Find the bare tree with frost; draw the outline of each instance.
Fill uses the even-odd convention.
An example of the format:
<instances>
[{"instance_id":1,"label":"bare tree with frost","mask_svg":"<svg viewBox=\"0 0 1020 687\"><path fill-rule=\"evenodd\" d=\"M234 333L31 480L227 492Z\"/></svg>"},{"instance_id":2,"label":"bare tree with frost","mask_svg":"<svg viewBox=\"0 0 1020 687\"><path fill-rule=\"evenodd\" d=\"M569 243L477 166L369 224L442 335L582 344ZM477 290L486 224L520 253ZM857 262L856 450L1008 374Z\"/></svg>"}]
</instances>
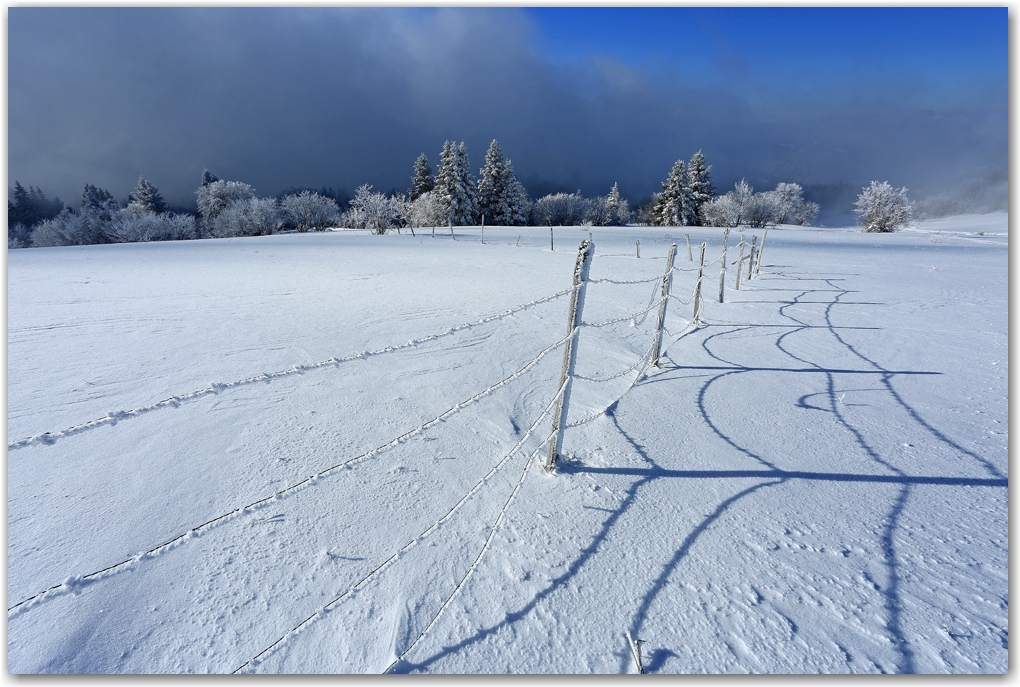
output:
<instances>
[{"instance_id":1,"label":"bare tree with frost","mask_svg":"<svg viewBox=\"0 0 1020 687\"><path fill-rule=\"evenodd\" d=\"M906 198L907 188L895 189L886 182L872 181L869 187L864 187L855 204L855 210L858 222L866 233L888 233L907 225L913 217L913 203Z\"/></svg>"},{"instance_id":2,"label":"bare tree with frost","mask_svg":"<svg viewBox=\"0 0 1020 687\"><path fill-rule=\"evenodd\" d=\"M589 202L578 192L573 194L559 193L546 195L536 201L533 210L536 223L541 225L554 226L579 226L588 220Z\"/></svg>"},{"instance_id":3,"label":"bare tree with frost","mask_svg":"<svg viewBox=\"0 0 1020 687\"><path fill-rule=\"evenodd\" d=\"M382 235L394 226L400 215L400 210L396 201L380 193L371 193L372 185L364 184L357 188L355 197L350 203L350 208L343 218L343 222L348 228L367 229L374 234Z\"/></svg>"},{"instance_id":4,"label":"bare tree with frost","mask_svg":"<svg viewBox=\"0 0 1020 687\"><path fill-rule=\"evenodd\" d=\"M324 230L338 224L340 217L340 212L337 203L332 199L311 191L305 191L287 196L280 202L280 209L285 220L300 232L305 232L311 230Z\"/></svg>"},{"instance_id":5,"label":"bare tree with frost","mask_svg":"<svg viewBox=\"0 0 1020 687\"><path fill-rule=\"evenodd\" d=\"M241 182L217 180L204 183L196 190L198 212L201 218L201 228L208 233L213 220L235 200L246 200L255 196L254 189L249 185Z\"/></svg>"}]
</instances>

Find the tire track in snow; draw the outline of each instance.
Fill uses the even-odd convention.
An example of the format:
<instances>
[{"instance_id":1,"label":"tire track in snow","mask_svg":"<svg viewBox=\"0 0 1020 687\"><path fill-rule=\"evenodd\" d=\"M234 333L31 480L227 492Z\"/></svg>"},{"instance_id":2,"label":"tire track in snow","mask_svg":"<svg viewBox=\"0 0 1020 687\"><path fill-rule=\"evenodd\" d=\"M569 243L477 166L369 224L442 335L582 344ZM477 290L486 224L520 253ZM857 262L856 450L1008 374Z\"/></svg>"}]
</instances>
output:
<instances>
[{"instance_id":1,"label":"tire track in snow","mask_svg":"<svg viewBox=\"0 0 1020 687\"><path fill-rule=\"evenodd\" d=\"M208 387L187 393L173 396L164 400L134 409L113 411L102 417L60 431L40 433L8 444L8 452L31 446L49 446L61 439L104 426L114 426L119 422L165 408L176 408L185 403L232 388L263 382L268 383L275 379L342 364L348 362L386 354L427 343L461 331L511 316L521 311L556 299L572 292L574 287L475 321L454 326L435 334L370 351L365 351L338 358L334 357L319 362L302 365L295 365L285 370L260 374L230 382L214 382Z\"/></svg>"}]
</instances>

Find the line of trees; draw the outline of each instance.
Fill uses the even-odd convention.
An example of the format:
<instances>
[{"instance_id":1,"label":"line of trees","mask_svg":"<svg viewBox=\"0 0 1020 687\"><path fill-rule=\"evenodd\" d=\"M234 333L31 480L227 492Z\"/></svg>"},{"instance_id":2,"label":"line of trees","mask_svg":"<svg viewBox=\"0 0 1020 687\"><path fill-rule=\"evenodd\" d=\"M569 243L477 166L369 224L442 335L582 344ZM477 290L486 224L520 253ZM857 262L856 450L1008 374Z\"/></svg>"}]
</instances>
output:
<instances>
[{"instance_id":1,"label":"line of trees","mask_svg":"<svg viewBox=\"0 0 1020 687\"><path fill-rule=\"evenodd\" d=\"M743 179L724 195L717 196L704 154L699 149L687 163L677 159L658 193L635 212L614 183L607 195L587 198L580 193L553 193L532 201L496 140L492 140L477 178L472 175L465 142L445 141L435 173L424 152L413 163L410 189L406 192L377 193L367 184L359 186L353 199L331 189L290 188L276 197L259 197L248 183L220 179L205 169L196 193L197 212L171 211L153 183L142 177L124 207L106 190L87 184L79 208L68 208L58 199L49 200L39 189L16 182L8 213L9 248L263 235L286 231L312 231L335 227L366 229L380 234L405 228L477 225L619 226L634 222L658 226L761 227L772 224L809 224L818 214L819 206L804 199L801 185L781 182L774 190L757 193Z\"/></svg>"}]
</instances>

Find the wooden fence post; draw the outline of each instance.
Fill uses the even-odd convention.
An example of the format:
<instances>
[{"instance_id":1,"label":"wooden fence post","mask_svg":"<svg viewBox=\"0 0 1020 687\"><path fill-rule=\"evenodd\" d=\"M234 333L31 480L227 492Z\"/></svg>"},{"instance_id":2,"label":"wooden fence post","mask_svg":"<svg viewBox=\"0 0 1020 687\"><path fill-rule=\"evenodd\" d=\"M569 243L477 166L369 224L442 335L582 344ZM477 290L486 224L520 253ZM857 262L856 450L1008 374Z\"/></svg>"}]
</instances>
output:
<instances>
[{"instance_id":1,"label":"wooden fence post","mask_svg":"<svg viewBox=\"0 0 1020 687\"><path fill-rule=\"evenodd\" d=\"M689 256L689 261L693 261L693 257L691 249L690 239L689 238L689 234L685 233L685 239L686 239Z\"/></svg>"},{"instance_id":2,"label":"wooden fence post","mask_svg":"<svg viewBox=\"0 0 1020 687\"><path fill-rule=\"evenodd\" d=\"M699 325L702 307L702 302L701 291L704 265L706 246L707 245L704 241L701 245L700 258L700 264L698 274L695 294L695 298L693 320L695 324Z\"/></svg>"},{"instance_id":3,"label":"wooden fence post","mask_svg":"<svg viewBox=\"0 0 1020 687\"><path fill-rule=\"evenodd\" d=\"M727 243L729 231L728 227L724 230L723 239L723 243L721 263L720 281L719 290L719 303L724 303L724 288L726 268L727 252Z\"/></svg>"},{"instance_id":4,"label":"wooden fence post","mask_svg":"<svg viewBox=\"0 0 1020 687\"><path fill-rule=\"evenodd\" d=\"M741 235L740 250L739 259L738 257L735 284L735 290L740 290L740 280L744 256L745 238L743 232Z\"/></svg>"},{"instance_id":5,"label":"wooden fence post","mask_svg":"<svg viewBox=\"0 0 1020 687\"><path fill-rule=\"evenodd\" d=\"M562 394L554 412L552 430L554 436L549 443L545 468L547 472L552 470L559 458L562 450L563 433L566 422L573 371L576 360L578 329L580 324L588 275L594 252L594 243L586 239L580 243L573 276L574 290L571 295L567 330L569 337L566 343L559 387L563 389Z\"/></svg>"},{"instance_id":6,"label":"wooden fence post","mask_svg":"<svg viewBox=\"0 0 1020 687\"><path fill-rule=\"evenodd\" d=\"M635 241L636 247L636 256L639 260L640 258L640 242L641 241L637 240Z\"/></svg>"},{"instance_id":7,"label":"wooden fence post","mask_svg":"<svg viewBox=\"0 0 1020 687\"><path fill-rule=\"evenodd\" d=\"M484 239L485 217L484 213L483 212L481 219L481 243L483 244L485 243Z\"/></svg>"},{"instance_id":8,"label":"wooden fence post","mask_svg":"<svg viewBox=\"0 0 1020 687\"><path fill-rule=\"evenodd\" d=\"M753 266L754 266L755 249L755 245L757 240L757 236L753 235L751 245L748 256L748 264L747 279L750 280L752 275Z\"/></svg>"},{"instance_id":9,"label":"wooden fence post","mask_svg":"<svg viewBox=\"0 0 1020 687\"><path fill-rule=\"evenodd\" d=\"M670 245L670 247L667 258L666 269L662 279L661 296L662 300L659 307L652 354L651 359L651 364L655 367L659 367L659 357L661 350L665 316L667 303L671 289L672 273L674 258L676 250L676 243Z\"/></svg>"},{"instance_id":10,"label":"wooden fence post","mask_svg":"<svg viewBox=\"0 0 1020 687\"><path fill-rule=\"evenodd\" d=\"M554 252L554 244L553 229L550 225L549 229L550 231L550 250Z\"/></svg>"},{"instance_id":11,"label":"wooden fence post","mask_svg":"<svg viewBox=\"0 0 1020 687\"><path fill-rule=\"evenodd\" d=\"M628 630L625 634L634 660L639 674L644 674L644 670L641 653L640 644L646 640L633 639Z\"/></svg>"},{"instance_id":12,"label":"wooden fence post","mask_svg":"<svg viewBox=\"0 0 1020 687\"><path fill-rule=\"evenodd\" d=\"M453 212L451 208L448 219L450 232L452 240L456 240L455 237L452 222Z\"/></svg>"},{"instance_id":13,"label":"wooden fence post","mask_svg":"<svg viewBox=\"0 0 1020 687\"><path fill-rule=\"evenodd\" d=\"M763 235L761 244L759 245L757 257L755 263L755 273L756 275L760 272L761 258L765 241L767 234L768 228L765 228Z\"/></svg>"}]
</instances>

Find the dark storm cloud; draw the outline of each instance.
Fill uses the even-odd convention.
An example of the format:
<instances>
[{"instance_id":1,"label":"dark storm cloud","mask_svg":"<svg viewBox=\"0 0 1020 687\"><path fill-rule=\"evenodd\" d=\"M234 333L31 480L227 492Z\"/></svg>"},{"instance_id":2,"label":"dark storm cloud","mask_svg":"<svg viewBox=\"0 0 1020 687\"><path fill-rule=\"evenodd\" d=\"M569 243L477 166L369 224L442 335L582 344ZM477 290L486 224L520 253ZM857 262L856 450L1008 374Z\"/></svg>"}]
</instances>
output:
<instances>
[{"instance_id":1,"label":"dark storm cloud","mask_svg":"<svg viewBox=\"0 0 1020 687\"><path fill-rule=\"evenodd\" d=\"M423 150L435 166L444 139L467 141L473 167L480 168L488 142L496 137L532 194L558 189L604 194L615 180L632 200L652 194L675 160L703 149L721 187L743 177L757 184L788 180L812 183L881 179L917 188L1006 169L1006 85L978 97L928 88L922 83L826 83L785 86L748 82L738 55L721 49L717 58L727 78L697 85L661 68L640 69L607 57L553 63L539 54L530 17L515 9L126 9L9 8L9 176L75 203L85 183L98 184L123 199L143 173L173 202L191 202L204 166L222 178L245 181L267 196L293 185L353 187L366 182L383 191L407 188L414 158Z\"/></svg>"}]
</instances>

